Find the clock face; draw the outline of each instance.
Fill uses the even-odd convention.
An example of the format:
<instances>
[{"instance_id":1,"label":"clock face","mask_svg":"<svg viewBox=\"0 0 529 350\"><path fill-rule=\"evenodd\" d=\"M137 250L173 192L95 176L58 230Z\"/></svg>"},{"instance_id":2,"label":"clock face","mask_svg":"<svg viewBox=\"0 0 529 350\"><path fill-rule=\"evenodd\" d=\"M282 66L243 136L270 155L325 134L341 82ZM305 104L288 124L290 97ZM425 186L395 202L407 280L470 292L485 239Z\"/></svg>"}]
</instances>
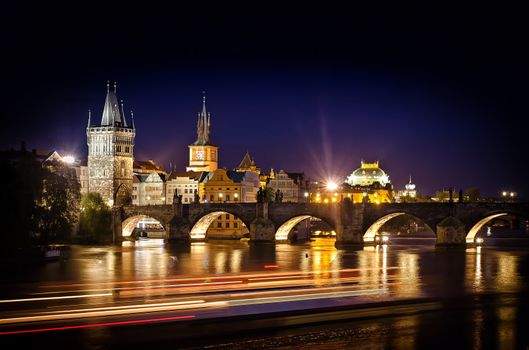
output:
<instances>
[{"instance_id":1,"label":"clock face","mask_svg":"<svg viewBox=\"0 0 529 350\"><path fill-rule=\"evenodd\" d=\"M204 151L202 150L197 150L195 154L195 159L198 160L204 160Z\"/></svg>"}]
</instances>

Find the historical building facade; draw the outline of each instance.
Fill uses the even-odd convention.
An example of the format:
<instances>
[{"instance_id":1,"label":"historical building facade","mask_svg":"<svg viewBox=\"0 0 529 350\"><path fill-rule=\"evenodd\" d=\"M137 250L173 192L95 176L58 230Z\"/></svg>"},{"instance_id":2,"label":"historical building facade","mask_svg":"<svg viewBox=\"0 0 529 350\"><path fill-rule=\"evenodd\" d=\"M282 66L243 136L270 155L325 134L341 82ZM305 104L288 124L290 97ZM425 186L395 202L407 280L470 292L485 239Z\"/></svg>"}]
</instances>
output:
<instances>
[{"instance_id":1,"label":"historical building facade","mask_svg":"<svg viewBox=\"0 0 529 350\"><path fill-rule=\"evenodd\" d=\"M186 204L195 202L195 195L200 198L198 191L199 180L202 174L201 172L180 172L172 171L166 179L166 192L165 196L166 200L166 204L172 204L174 199L174 195L182 195L182 202Z\"/></svg>"},{"instance_id":2,"label":"historical building facade","mask_svg":"<svg viewBox=\"0 0 529 350\"><path fill-rule=\"evenodd\" d=\"M165 204L165 185L164 181L165 175L159 173L153 170L150 174L134 174L133 180L132 203L134 205L160 205Z\"/></svg>"},{"instance_id":3,"label":"historical building facade","mask_svg":"<svg viewBox=\"0 0 529 350\"><path fill-rule=\"evenodd\" d=\"M283 170L276 173L274 178L269 179L267 186L271 188L274 192L278 190L282 193L282 202L296 203L301 201L300 192L301 194L301 180L297 177L292 178L290 175Z\"/></svg>"},{"instance_id":4,"label":"historical building facade","mask_svg":"<svg viewBox=\"0 0 529 350\"><path fill-rule=\"evenodd\" d=\"M135 129L133 115L130 126L127 122L123 107L123 103L119 104L116 94L116 84L112 90L107 82L107 93L100 123L92 124L90 111L86 130L88 150L88 191L99 193L107 204L113 205L115 201L121 203L129 203L132 197L133 169L133 150L135 142Z\"/></svg>"},{"instance_id":5,"label":"historical building facade","mask_svg":"<svg viewBox=\"0 0 529 350\"><path fill-rule=\"evenodd\" d=\"M212 144L210 138L211 115L207 112L205 96L203 96L202 112L198 114L197 131L197 139L193 144L189 145L189 166L187 167L187 171L193 171L197 172L206 171L215 171L218 166L218 147Z\"/></svg>"}]
</instances>

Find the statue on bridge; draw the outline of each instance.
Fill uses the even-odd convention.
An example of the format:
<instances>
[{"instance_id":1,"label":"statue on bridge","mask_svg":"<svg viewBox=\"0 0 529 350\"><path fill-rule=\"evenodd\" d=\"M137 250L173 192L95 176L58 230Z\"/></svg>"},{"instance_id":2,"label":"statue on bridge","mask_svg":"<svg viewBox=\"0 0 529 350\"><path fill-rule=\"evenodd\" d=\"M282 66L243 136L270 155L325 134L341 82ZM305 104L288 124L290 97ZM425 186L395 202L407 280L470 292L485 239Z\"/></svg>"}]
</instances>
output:
<instances>
[{"instance_id":1,"label":"statue on bridge","mask_svg":"<svg viewBox=\"0 0 529 350\"><path fill-rule=\"evenodd\" d=\"M173 204L182 204L182 197L183 197L182 195L178 195L176 190L175 193L175 194L173 198Z\"/></svg>"},{"instance_id":2,"label":"statue on bridge","mask_svg":"<svg viewBox=\"0 0 529 350\"><path fill-rule=\"evenodd\" d=\"M259 203L263 203L265 198L264 199L265 195L262 187L260 187L257 193L257 202Z\"/></svg>"},{"instance_id":3,"label":"statue on bridge","mask_svg":"<svg viewBox=\"0 0 529 350\"><path fill-rule=\"evenodd\" d=\"M199 203L200 201L199 194L198 196L198 191L196 188L194 191L194 201L195 203Z\"/></svg>"},{"instance_id":4,"label":"statue on bridge","mask_svg":"<svg viewBox=\"0 0 529 350\"><path fill-rule=\"evenodd\" d=\"M278 188L275 194L275 202L277 203L281 203L283 199L283 194Z\"/></svg>"},{"instance_id":5,"label":"statue on bridge","mask_svg":"<svg viewBox=\"0 0 529 350\"><path fill-rule=\"evenodd\" d=\"M459 196L458 201L460 204L463 203L463 191L464 190L460 189L458 195Z\"/></svg>"}]
</instances>

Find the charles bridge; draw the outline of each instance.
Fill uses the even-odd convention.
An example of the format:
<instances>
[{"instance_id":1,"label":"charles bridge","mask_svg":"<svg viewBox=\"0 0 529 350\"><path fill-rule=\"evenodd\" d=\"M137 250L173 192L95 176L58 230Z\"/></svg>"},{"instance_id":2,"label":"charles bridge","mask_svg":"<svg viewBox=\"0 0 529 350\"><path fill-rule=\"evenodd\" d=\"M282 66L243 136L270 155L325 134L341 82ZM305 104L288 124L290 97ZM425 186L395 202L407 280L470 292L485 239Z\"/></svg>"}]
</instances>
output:
<instances>
[{"instance_id":1,"label":"charles bridge","mask_svg":"<svg viewBox=\"0 0 529 350\"><path fill-rule=\"evenodd\" d=\"M121 242L123 232L130 233L141 218L150 217L156 219L163 225L166 231L166 238L170 240L205 240L208 227L220 215L229 213L240 219L249 228L251 241L287 241L292 228L305 219L314 217L322 220L332 227L336 234L336 245L352 245L373 244L377 233L384 223L400 215L408 214L424 222L436 235L438 245L458 245L473 244L479 231L486 223L495 218L509 215L525 219L529 219L529 203L426 203L354 204L348 202L328 204L304 203L225 203L156 205L150 206L114 206L113 211L113 230L115 243Z\"/></svg>"}]
</instances>

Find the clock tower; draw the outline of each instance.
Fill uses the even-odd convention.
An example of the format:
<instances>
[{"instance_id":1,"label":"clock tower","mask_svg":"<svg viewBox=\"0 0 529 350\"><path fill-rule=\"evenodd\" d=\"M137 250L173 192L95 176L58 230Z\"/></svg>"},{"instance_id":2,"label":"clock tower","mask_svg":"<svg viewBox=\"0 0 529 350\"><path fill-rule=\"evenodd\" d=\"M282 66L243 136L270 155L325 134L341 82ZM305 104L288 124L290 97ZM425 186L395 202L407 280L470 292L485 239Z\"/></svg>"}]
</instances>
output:
<instances>
[{"instance_id":1,"label":"clock tower","mask_svg":"<svg viewBox=\"0 0 529 350\"><path fill-rule=\"evenodd\" d=\"M215 171L218 166L218 147L212 144L210 138L210 114L206 110L205 96L203 96L202 112L198 114L197 131L197 139L193 144L189 145L189 165L186 169L189 171L194 171L198 172L205 171Z\"/></svg>"}]
</instances>

